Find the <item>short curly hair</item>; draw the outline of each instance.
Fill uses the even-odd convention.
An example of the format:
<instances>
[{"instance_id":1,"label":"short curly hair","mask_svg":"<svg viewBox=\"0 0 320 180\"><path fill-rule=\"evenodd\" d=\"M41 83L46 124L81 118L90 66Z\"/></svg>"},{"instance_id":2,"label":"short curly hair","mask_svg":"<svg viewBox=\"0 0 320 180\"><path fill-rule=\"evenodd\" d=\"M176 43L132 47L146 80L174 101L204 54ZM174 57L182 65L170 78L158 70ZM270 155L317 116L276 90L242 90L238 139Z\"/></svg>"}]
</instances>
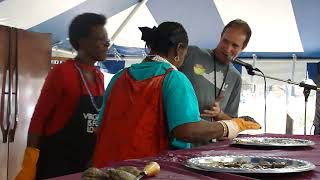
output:
<instances>
[{"instance_id":1,"label":"short curly hair","mask_svg":"<svg viewBox=\"0 0 320 180\"><path fill-rule=\"evenodd\" d=\"M100 14L92 13L84 13L75 17L71 22L69 26L69 39L70 43L74 49L78 51L79 47L79 40L82 38L88 37L91 31L91 28L98 25L105 25L107 20L105 16Z\"/></svg>"}]
</instances>

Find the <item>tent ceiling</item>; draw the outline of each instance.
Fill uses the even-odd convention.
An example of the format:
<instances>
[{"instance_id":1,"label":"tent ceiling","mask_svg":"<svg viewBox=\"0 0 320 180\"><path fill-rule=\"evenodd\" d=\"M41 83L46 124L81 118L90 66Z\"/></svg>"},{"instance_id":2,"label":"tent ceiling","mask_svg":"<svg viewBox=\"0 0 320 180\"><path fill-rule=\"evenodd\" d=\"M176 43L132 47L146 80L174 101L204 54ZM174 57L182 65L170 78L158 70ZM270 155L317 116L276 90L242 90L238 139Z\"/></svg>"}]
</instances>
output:
<instances>
[{"instance_id":1,"label":"tent ceiling","mask_svg":"<svg viewBox=\"0 0 320 180\"><path fill-rule=\"evenodd\" d=\"M320 58L320 43L319 38L320 26L318 19L320 16L320 0L314 0L303 1L299 0L270 0L266 1L256 0L201 0L197 1L191 0L149 0L146 4L141 7L117 37L115 40L116 47L120 46L141 48L145 45L140 39L141 35L137 27L142 26L153 26L159 24L164 21L176 21L182 23L188 32L190 40L190 44L194 44L206 48L211 48L215 47L219 39L222 29L226 23L233 19L240 18L247 21L251 27L253 32L252 37L244 53L241 54L242 57L251 57L254 52L258 57L275 58L291 58L292 54L296 54L299 58ZM20 0L9 0L0 3L0 24L2 24L40 32L51 32L53 35L53 43L60 42L60 47L65 48L70 48L67 35L67 28L72 18L78 14L85 12L94 12L104 14L109 17L107 27L110 38L116 30L131 11L138 0L70 0L66 1L58 0L30 0L25 2Z\"/></svg>"}]
</instances>

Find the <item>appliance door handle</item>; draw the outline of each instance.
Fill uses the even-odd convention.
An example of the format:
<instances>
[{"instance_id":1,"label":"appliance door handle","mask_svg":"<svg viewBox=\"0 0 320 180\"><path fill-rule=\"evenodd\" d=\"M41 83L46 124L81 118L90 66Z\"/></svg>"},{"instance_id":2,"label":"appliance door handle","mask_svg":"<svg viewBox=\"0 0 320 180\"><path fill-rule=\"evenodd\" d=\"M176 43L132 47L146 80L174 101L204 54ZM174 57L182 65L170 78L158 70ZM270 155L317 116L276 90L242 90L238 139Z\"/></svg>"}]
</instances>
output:
<instances>
[{"instance_id":1,"label":"appliance door handle","mask_svg":"<svg viewBox=\"0 0 320 180\"><path fill-rule=\"evenodd\" d=\"M16 97L14 99L14 111L13 118L14 120L13 124L13 128L11 129L9 129L9 138L8 136L9 142L14 142L15 135L18 124L18 92L18 77L16 63L15 64L13 70L13 75L15 76L12 76L14 81L11 81L14 86L14 91L10 93L12 97ZM11 115L10 116L11 118Z\"/></svg>"},{"instance_id":2,"label":"appliance door handle","mask_svg":"<svg viewBox=\"0 0 320 180\"><path fill-rule=\"evenodd\" d=\"M2 86L1 92L0 107L0 127L2 134L2 141L3 143L7 143L8 136L8 132L9 124L7 120L6 122L7 127L5 127L4 122L4 116L5 112L8 113L5 110L5 102L6 98L5 97L8 93L6 92L6 88L7 70L7 65L4 66Z\"/></svg>"},{"instance_id":3,"label":"appliance door handle","mask_svg":"<svg viewBox=\"0 0 320 180\"><path fill-rule=\"evenodd\" d=\"M2 142L5 143L7 143L8 131L8 130L3 128L5 127L1 124L1 129L3 137L3 138Z\"/></svg>"},{"instance_id":4,"label":"appliance door handle","mask_svg":"<svg viewBox=\"0 0 320 180\"><path fill-rule=\"evenodd\" d=\"M18 122L17 113L17 105L18 107L17 100L17 96L18 84L17 77L18 79L17 72L17 65L18 51L13 48L12 48L10 52L11 56L10 57L9 69L9 88L8 99L9 99L8 106L8 116L7 116L9 124L8 129L8 133L9 137L8 138L9 142L14 142L14 139L17 127ZM18 34L17 30L12 29L12 31L10 31L11 37L11 42L14 48L18 46L18 37L17 39ZM15 96L14 101L13 100L13 96L14 98ZM13 110L14 107L14 112ZM12 121L13 118L13 123Z\"/></svg>"},{"instance_id":5,"label":"appliance door handle","mask_svg":"<svg viewBox=\"0 0 320 180\"><path fill-rule=\"evenodd\" d=\"M3 70L2 68L3 75L0 100L0 126L3 137L2 141L4 142L2 143L7 143L8 137L8 133L10 125L9 117L10 109L10 99L9 97L11 96L7 90L8 89L10 89L10 64L12 47L13 44L11 42L12 36L11 27L10 30L8 29L9 34L8 43L8 55L7 59L3 64ZM5 128L4 121L6 122L6 126ZM9 80L9 82L7 82L7 80L8 78ZM8 97L9 98L6 98L6 94Z\"/></svg>"},{"instance_id":6,"label":"appliance door handle","mask_svg":"<svg viewBox=\"0 0 320 180\"><path fill-rule=\"evenodd\" d=\"M8 128L5 128L3 122L3 115L1 115L0 120L0 127L2 134L2 138L3 136L2 141L3 143L7 143L8 135ZM1 101L1 106L5 106L4 105ZM2 97L2 94L1 95Z\"/></svg>"}]
</instances>

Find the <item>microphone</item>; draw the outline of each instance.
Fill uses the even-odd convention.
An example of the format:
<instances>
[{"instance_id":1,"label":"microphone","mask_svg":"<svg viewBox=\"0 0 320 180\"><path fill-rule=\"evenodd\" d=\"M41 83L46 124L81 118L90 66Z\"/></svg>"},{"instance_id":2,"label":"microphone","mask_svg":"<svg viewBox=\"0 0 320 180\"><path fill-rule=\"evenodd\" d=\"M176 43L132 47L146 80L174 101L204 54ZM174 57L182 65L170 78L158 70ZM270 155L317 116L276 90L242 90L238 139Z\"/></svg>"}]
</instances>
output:
<instances>
[{"instance_id":1,"label":"microphone","mask_svg":"<svg viewBox=\"0 0 320 180\"><path fill-rule=\"evenodd\" d=\"M258 68L254 68L252 65L245 62L237 58L233 59L232 58L229 54L228 59L233 63L235 63L245 67L247 69L253 71L251 70L259 71L259 69Z\"/></svg>"},{"instance_id":2,"label":"microphone","mask_svg":"<svg viewBox=\"0 0 320 180\"><path fill-rule=\"evenodd\" d=\"M242 61L239 59L237 58L233 60L230 62L238 64L244 67L249 70L253 70L258 71L260 70L258 68L254 68L252 65Z\"/></svg>"},{"instance_id":3,"label":"microphone","mask_svg":"<svg viewBox=\"0 0 320 180\"><path fill-rule=\"evenodd\" d=\"M319 91L320 91L320 88L315 85L307 84L305 82L301 82L300 81L299 86L302 87L314 90Z\"/></svg>"}]
</instances>

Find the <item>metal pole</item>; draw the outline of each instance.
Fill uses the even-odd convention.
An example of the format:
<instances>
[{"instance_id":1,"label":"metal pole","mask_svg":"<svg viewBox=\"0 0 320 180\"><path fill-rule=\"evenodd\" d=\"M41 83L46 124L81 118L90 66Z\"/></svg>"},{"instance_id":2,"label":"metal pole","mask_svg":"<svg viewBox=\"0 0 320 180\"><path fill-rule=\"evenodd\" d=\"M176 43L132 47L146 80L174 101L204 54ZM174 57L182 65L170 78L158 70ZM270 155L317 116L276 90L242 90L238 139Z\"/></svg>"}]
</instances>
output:
<instances>
[{"instance_id":1,"label":"metal pole","mask_svg":"<svg viewBox=\"0 0 320 180\"><path fill-rule=\"evenodd\" d=\"M294 81L295 81L295 70L297 59L297 58L296 54L292 54L292 67L291 80ZM295 89L292 85L291 90L291 94L289 95L295 95Z\"/></svg>"},{"instance_id":2,"label":"metal pole","mask_svg":"<svg viewBox=\"0 0 320 180\"><path fill-rule=\"evenodd\" d=\"M265 95L266 91L264 94L265 103L264 110L264 133L267 133L267 118L266 116L267 110L266 103L267 105L266 98L266 93ZM256 54L254 54L252 55L253 59L252 67L255 68L256 66L257 57ZM255 77L251 76L251 83L255 86L253 83L253 78Z\"/></svg>"},{"instance_id":3,"label":"metal pole","mask_svg":"<svg viewBox=\"0 0 320 180\"><path fill-rule=\"evenodd\" d=\"M122 23L113 35L110 40L110 46L109 46L110 48L113 44L115 40L120 33L129 21L139 9L142 5L147 4L145 3L149 0L139 0L139 3L135 5L134 9L130 12L130 13Z\"/></svg>"},{"instance_id":4,"label":"metal pole","mask_svg":"<svg viewBox=\"0 0 320 180\"><path fill-rule=\"evenodd\" d=\"M267 109L266 104L267 104L266 99L266 93L265 95L266 91L264 94L265 103L264 110L264 133L267 133L267 119L266 115L267 111L266 113ZM254 54L252 55L253 59L253 62L252 65L254 69L256 66L257 58L256 54ZM254 76L251 76L251 81L253 85Z\"/></svg>"},{"instance_id":5,"label":"metal pole","mask_svg":"<svg viewBox=\"0 0 320 180\"><path fill-rule=\"evenodd\" d=\"M304 121L304 135L306 135L306 125L307 111L307 101L305 101L305 108Z\"/></svg>"},{"instance_id":6,"label":"metal pole","mask_svg":"<svg viewBox=\"0 0 320 180\"><path fill-rule=\"evenodd\" d=\"M295 69L297 58L296 54L292 54L292 67L291 80L294 81Z\"/></svg>"},{"instance_id":7,"label":"metal pole","mask_svg":"<svg viewBox=\"0 0 320 180\"><path fill-rule=\"evenodd\" d=\"M252 54L253 62L252 63L252 67L256 67L256 62L257 58L256 54ZM251 76L251 80L252 86L254 83L253 84L254 81L254 76Z\"/></svg>"}]
</instances>

